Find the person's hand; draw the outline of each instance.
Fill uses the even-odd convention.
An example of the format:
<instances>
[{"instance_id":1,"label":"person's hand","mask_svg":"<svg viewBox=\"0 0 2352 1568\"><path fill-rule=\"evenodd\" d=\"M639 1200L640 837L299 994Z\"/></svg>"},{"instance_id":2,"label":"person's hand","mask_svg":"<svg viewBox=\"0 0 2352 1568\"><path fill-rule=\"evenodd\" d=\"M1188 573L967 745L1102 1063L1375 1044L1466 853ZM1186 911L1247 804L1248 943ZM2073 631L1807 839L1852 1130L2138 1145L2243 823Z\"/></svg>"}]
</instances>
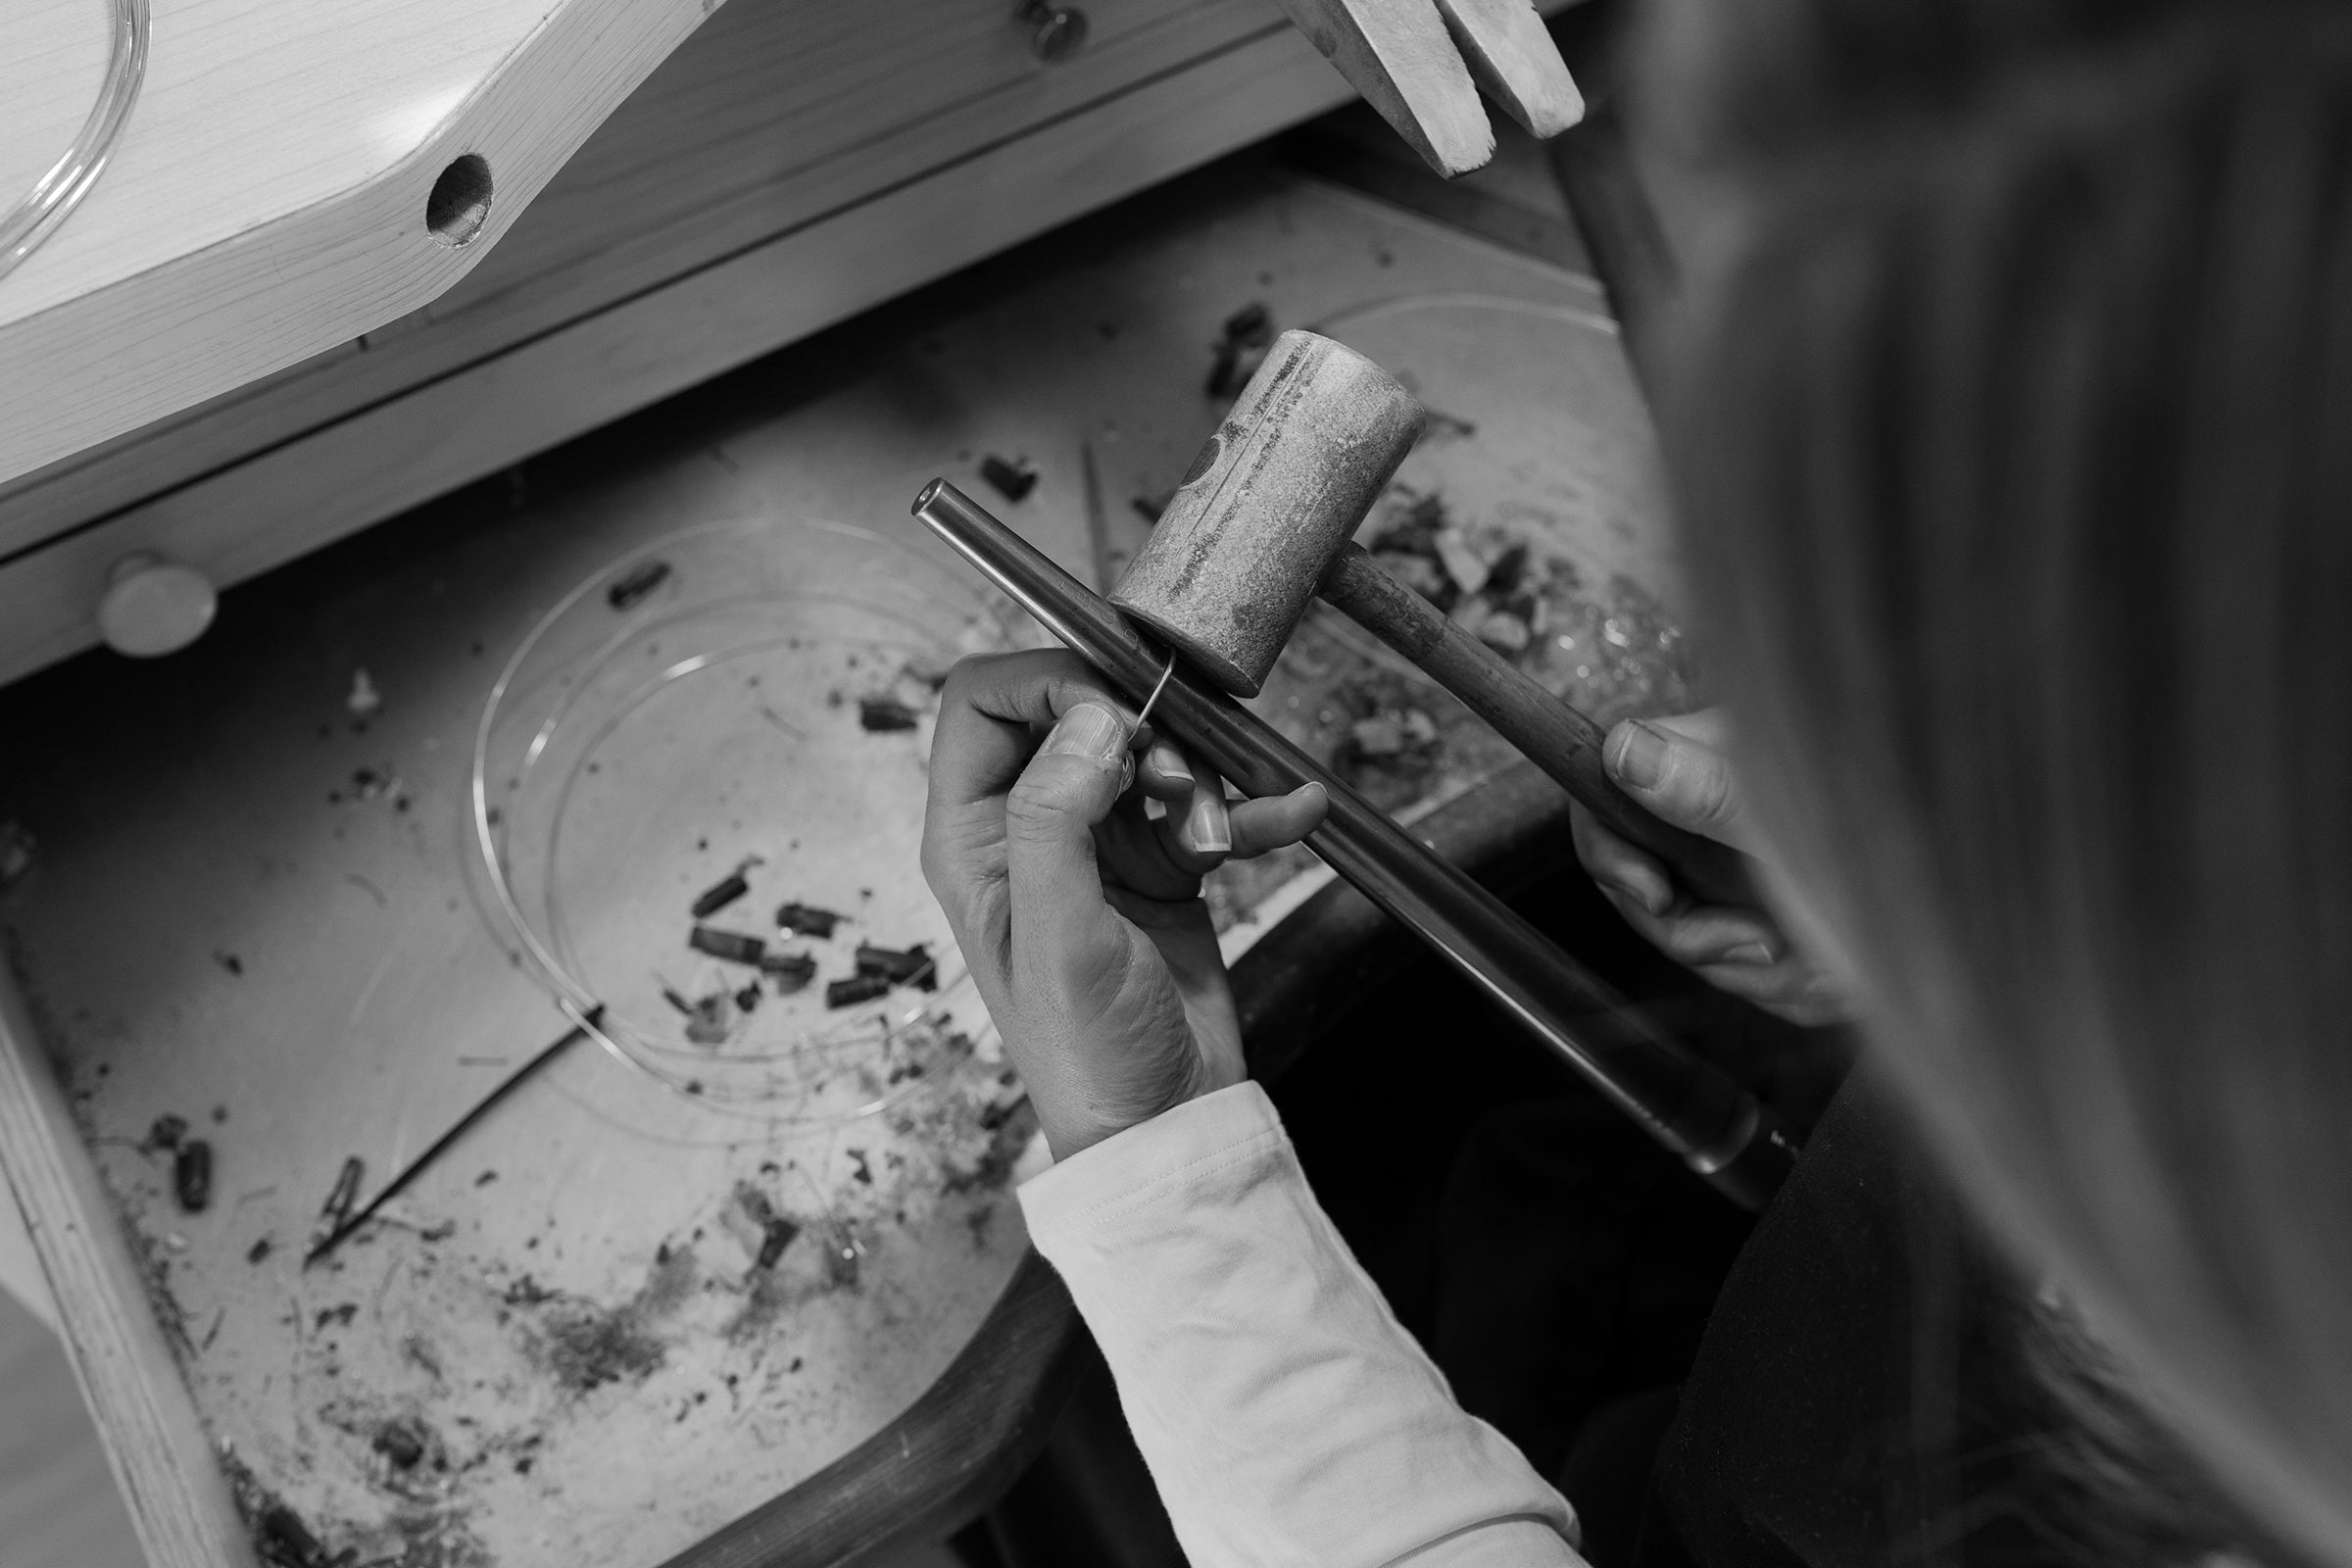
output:
<instances>
[{"instance_id":1,"label":"person's hand","mask_svg":"<svg viewBox=\"0 0 2352 1568\"><path fill-rule=\"evenodd\" d=\"M1797 950L1770 913L1760 907L1702 905L1681 890L1657 858L1624 840L1572 802L1573 838L1580 862L1630 924L1654 945L1718 987L1801 1025L1837 1022L1848 1015L1845 998L1828 974ZM1603 767L1626 794L1664 821L1756 855L1760 849L1743 818L1741 798L1727 751L1729 724L1723 709L1671 717L1622 721L1610 731L1603 748Z\"/></svg>"},{"instance_id":2,"label":"person's hand","mask_svg":"<svg viewBox=\"0 0 2352 1568\"><path fill-rule=\"evenodd\" d=\"M1132 750L1135 715L1075 654L1039 651L963 660L945 683L932 753L921 864L1058 1158L1245 1075L1239 1021L1200 881L1215 864L1297 842L1320 824L1328 804L1319 785L1284 797L1226 805L1221 780L1165 739L1152 739L1139 761ZM1146 812L1147 797L1168 805L1164 817Z\"/></svg>"}]
</instances>

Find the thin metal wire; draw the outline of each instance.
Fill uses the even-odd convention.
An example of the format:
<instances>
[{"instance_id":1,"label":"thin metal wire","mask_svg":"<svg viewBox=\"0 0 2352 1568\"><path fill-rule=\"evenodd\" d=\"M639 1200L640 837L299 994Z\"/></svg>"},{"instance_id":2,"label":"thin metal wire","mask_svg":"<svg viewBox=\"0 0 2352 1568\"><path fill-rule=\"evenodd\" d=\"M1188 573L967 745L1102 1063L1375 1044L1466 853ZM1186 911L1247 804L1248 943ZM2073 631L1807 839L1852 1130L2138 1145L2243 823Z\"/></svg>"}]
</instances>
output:
<instances>
[{"instance_id":1,"label":"thin metal wire","mask_svg":"<svg viewBox=\"0 0 2352 1568\"><path fill-rule=\"evenodd\" d=\"M142 84L149 48L149 0L113 0L114 34L107 74L95 105L72 144L18 203L0 218L0 277L14 270L54 232L95 184L112 156Z\"/></svg>"},{"instance_id":2,"label":"thin metal wire","mask_svg":"<svg viewBox=\"0 0 2352 1568\"><path fill-rule=\"evenodd\" d=\"M1166 688L1177 666L1178 655L1171 649L1166 666L1138 714L1135 729L1140 730L1162 693Z\"/></svg>"},{"instance_id":3,"label":"thin metal wire","mask_svg":"<svg viewBox=\"0 0 2352 1568\"><path fill-rule=\"evenodd\" d=\"M427 1148L405 1166L362 1207L339 1222L305 1254L301 1267L307 1270L373 1219L380 1209L427 1169L473 1125L541 1069L588 1036L600 1023L604 1009L600 1005L577 1017L574 1026L535 1054L475 1103Z\"/></svg>"}]
</instances>

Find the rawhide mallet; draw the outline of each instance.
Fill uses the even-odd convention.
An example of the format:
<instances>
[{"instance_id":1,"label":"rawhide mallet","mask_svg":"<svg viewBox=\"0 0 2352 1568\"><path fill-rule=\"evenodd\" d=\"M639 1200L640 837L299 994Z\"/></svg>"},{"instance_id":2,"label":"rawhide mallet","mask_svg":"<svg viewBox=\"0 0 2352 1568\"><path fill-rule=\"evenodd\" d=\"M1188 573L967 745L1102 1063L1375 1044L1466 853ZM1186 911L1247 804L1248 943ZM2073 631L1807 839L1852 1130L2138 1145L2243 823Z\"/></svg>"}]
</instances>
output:
<instances>
[{"instance_id":1,"label":"rawhide mallet","mask_svg":"<svg viewBox=\"0 0 2352 1568\"><path fill-rule=\"evenodd\" d=\"M1192 665L1237 696L1256 695L1311 600L1318 594L1457 697L1614 831L1661 858L1690 892L1709 903L1753 903L1754 888L1738 851L1661 821L1620 790L1602 766L1603 728L1534 680L1382 567L1352 538L1426 426L1426 412L1407 390L1373 362L1331 339L1295 329L1281 334L1162 512L1150 539L1109 594L1111 602L1168 641Z\"/></svg>"}]
</instances>

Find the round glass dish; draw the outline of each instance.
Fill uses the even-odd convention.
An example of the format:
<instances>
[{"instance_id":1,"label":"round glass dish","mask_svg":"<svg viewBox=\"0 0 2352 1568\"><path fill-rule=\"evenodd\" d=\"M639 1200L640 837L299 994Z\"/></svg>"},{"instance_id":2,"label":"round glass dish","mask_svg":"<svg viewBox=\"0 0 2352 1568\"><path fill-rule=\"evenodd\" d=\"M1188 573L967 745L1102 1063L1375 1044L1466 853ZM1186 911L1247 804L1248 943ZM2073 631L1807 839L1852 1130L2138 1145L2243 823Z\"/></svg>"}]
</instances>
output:
<instances>
[{"instance_id":1,"label":"round glass dish","mask_svg":"<svg viewBox=\"0 0 2352 1568\"><path fill-rule=\"evenodd\" d=\"M662 538L598 571L562 600L526 637L495 684L477 731L472 779L473 825L503 934L562 1005L628 1065L711 1107L784 1123L834 1124L890 1108L967 1054L986 1021L917 863L937 685L955 658L1010 644L1018 612L957 566L854 526L757 517L713 522Z\"/></svg>"},{"instance_id":2,"label":"round glass dish","mask_svg":"<svg viewBox=\"0 0 2352 1568\"><path fill-rule=\"evenodd\" d=\"M95 100L79 129L24 194L0 211L0 276L5 276L39 247L66 220L98 180L115 150L142 85L150 44L150 0L111 0L112 39L106 67ZM36 20L54 23L54 15ZM31 58L40 59L42 51L34 50Z\"/></svg>"}]
</instances>

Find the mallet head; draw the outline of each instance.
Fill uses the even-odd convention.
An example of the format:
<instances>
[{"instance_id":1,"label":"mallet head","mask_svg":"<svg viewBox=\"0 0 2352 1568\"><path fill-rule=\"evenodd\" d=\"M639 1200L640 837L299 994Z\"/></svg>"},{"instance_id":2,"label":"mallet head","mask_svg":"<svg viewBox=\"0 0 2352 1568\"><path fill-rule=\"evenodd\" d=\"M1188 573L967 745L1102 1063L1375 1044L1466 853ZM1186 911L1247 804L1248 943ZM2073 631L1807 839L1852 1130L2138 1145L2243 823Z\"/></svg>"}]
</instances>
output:
<instances>
[{"instance_id":1,"label":"mallet head","mask_svg":"<svg viewBox=\"0 0 2352 1568\"><path fill-rule=\"evenodd\" d=\"M1427 413L1409 392L1368 359L1331 340L1303 331L1283 332L1165 508L1150 539L1109 594L1110 601L1165 639L1202 672L1238 696L1257 694L1333 559L1366 516L1424 429Z\"/></svg>"}]
</instances>

